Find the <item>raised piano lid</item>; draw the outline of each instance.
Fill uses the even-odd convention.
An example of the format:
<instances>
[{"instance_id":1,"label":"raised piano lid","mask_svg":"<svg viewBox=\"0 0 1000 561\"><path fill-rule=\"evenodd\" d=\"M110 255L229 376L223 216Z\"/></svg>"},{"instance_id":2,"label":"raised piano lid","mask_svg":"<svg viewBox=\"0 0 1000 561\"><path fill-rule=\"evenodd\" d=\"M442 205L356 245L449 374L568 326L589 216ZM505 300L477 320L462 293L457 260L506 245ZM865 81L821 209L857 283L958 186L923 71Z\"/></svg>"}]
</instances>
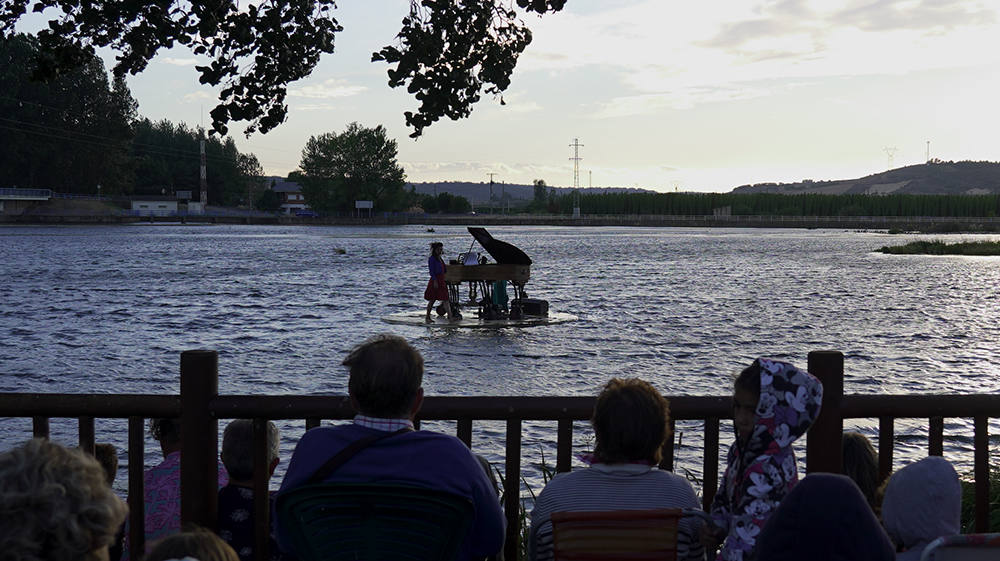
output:
<instances>
[{"instance_id":1,"label":"raised piano lid","mask_svg":"<svg viewBox=\"0 0 1000 561\"><path fill-rule=\"evenodd\" d=\"M512 244L495 239L489 234L485 228L479 227L468 227L468 231L493 258L497 264L531 265L532 261L524 252Z\"/></svg>"}]
</instances>

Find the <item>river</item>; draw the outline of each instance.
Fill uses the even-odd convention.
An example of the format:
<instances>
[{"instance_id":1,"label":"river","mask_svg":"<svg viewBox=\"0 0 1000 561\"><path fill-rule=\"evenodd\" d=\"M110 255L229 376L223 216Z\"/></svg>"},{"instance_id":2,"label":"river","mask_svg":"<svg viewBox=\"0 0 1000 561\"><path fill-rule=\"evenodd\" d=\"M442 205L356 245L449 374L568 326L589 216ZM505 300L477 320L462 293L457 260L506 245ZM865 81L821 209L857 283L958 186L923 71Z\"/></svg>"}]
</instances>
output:
<instances>
[{"instance_id":1,"label":"river","mask_svg":"<svg viewBox=\"0 0 1000 561\"><path fill-rule=\"evenodd\" d=\"M430 395L592 395L612 376L642 377L668 395L729 395L733 375L759 355L778 357L804 367L809 350L834 349L845 353L846 393L984 393L1000 391L1000 257L886 256L872 250L921 238L995 239L999 236L943 235L928 236L825 230L519 227L491 227L494 237L517 245L533 258L529 295L549 300L551 309L580 316L574 323L520 329L456 330L384 324L382 315L421 308L429 241L442 240L447 257L468 250L473 239L463 227L356 227L133 224L118 226L0 226L0 392L176 393L180 351L205 347L219 351L221 393L346 393L346 373L338 365L348 350L369 335L392 331L410 339L426 359L425 391ZM523 440L527 484L540 487L539 450L554 459L554 424L527 423ZM947 420L944 452L963 472L971 469L971 420ZM926 421L897 423L896 467L926 454ZM677 452L678 467L699 476L701 435L697 423L678 423L685 446ZM476 427L474 447L502 466L502 425ZM30 437L30 419L0 419L0 449ZM98 439L125 447L126 437L121 420L98 420ZM301 423L282 423L284 461L301 433ZM70 443L75 440L75 422L53 420L53 437ZM875 420L847 422L876 440ZM581 451L590 443L583 422L574 442ZM146 462L156 462L157 451L149 442ZM721 440L731 441L727 422ZM1000 434L996 419L990 432Z\"/></svg>"}]
</instances>

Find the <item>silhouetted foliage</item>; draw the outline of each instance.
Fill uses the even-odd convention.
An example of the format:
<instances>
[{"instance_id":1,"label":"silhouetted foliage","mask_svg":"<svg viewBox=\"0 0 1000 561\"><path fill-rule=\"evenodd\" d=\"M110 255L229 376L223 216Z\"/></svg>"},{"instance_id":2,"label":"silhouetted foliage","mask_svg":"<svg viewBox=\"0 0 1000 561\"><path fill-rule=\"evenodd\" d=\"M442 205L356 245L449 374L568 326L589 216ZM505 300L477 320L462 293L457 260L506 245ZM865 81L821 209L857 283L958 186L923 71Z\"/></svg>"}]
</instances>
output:
<instances>
[{"instance_id":1,"label":"silhouetted foliage","mask_svg":"<svg viewBox=\"0 0 1000 561\"><path fill-rule=\"evenodd\" d=\"M793 216L937 216L960 217L991 217L1000 215L1000 195L842 195L808 194L789 195L768 193L607 193L603 194L584 194L580 196L581 213L587 214L713 215L714 209L730 206L734 215ZM549 206L554 212L568 214L572 212L573 194L557 195Z\"/></svg>"},{"instance_id":2,"label":"silhouetted foliage","mask_svg":"<svg viewBox=\"0 0 1000 561\"><path fill-rule=\"evenodd\" d=\"M201 83L221 87L218 106L211 110L213 132L225 134L231 121L247 121L247 135L258 130L265 133L286 120L286 85L311 74L323 53L333 53L335 34L343 29L332 15L334 0L285 2L273 0L241 6L236 0L193 2L166 0L155 2L91 2L87 0L6 0L0 8L0 35L9 36L30 5L34 13L53 9L47 27L37 33L42 49L36 60L36 76L49 78L86 63L97 47L107 47L117 53L116 76L141 73L160 49L184 44L196 55L210 58L208 64L197 66ZM507 88L518 57L531 40L530 32L506 0L466 0L460 3L440 0L411 0L409 16L403 19L397 46L387 46L371 57L396 66L388 71L390 87L407 84L407 90L422 104L417 112L405 112L406 123L414 128L413 137L419 136L424 128L444 116L454 119L468 116L481 91L497 96ZM517 0L517 5L526 11L541 14L561 10L566 0Z\"/></svg>"},{"instance_id":3,"label":"silhouetted foliage","mask_svg":"<svg viewBox=\"0 0 1000 561\"><path fill-rule=\"evenodd\" d=\"M275 212L279 210L281 205L281 200L278 194L274 191L270 189L265 189L255 201L255 206L257 209L269 212Z\"/></svg>"},{"instance_id":4,"label":"silhouetted foliage","mask_svg":"<svg viewBox=\"0 0 1000 561\"><path fill-rule=\"evenodd\" d=\"M454 195L446 192L442 192L437 195L419 195L420 198L419 203L426 213L442 213L455 214L468 213L471 209L471 204L469 200L462 196Z\"/></svg>"},{"instance_id":5,"label":"silhouetted foliage","mask_svg":"<svg viewBox=\"0 0 1000 561\"><path fill-rule=\"evenodd\" d=\"M38 40L25 35L15 35L9 38L0 38L0 85L0 176L4 187L49 188L62 192L96 194L98 183L106 195L129 192L132 174L128 154L137 105L123 80L110 81L100 58L92 55L74 68L45 83L34 82L28 79L31 60L38 52Z\"/></svg>"},{"instance_id":6,"label":"silhouetted foliage","mask_svg":"<svg viewBox=\"0 0 1000 561\"><path fill-rule=\"evenodd\" d=\"M132 153L135 164L135 193L148 194L172 193L178 190L191 190L196 200L200 196L200 141L204 135L203 131L165 120L154 123L146 118L136 122ZM227 137L223 139L212 136L206 139L206 157L208 197L208 204L231 206L250 203L263 170L254 155L240 154L232 138Z\"/></svg>"},{"instance_id":7,"label":"silhouetted foliage","mask_svg":"<svg viewBox=\"0 0 1000 561\"><path fill-rule=\"evenodd\" d=\"M355 122L350 124L343 133L328 133L311 137L303 150L299 173L293 177L302 185L302 192L308 205L317 211L331 214L340 211L354 211L356 200L369 200L374 202L375 210L388 211L403 210L407 202L404 171L397 161L397 142L388 138L384 127L366 128Z\"/></svg>"}]
</instances>

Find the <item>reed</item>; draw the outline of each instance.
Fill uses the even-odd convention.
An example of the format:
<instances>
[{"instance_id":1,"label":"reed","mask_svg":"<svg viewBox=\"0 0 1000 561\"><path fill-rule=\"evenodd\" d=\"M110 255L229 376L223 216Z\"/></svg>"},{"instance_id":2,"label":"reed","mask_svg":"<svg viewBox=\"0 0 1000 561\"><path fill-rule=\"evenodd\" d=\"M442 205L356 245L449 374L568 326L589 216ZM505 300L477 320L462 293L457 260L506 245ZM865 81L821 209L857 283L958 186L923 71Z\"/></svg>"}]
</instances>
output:
<instances>
[{"instance_id":1,"label":"reed","mask_svg":"<svg viewBox=\"0 0 1000 561\"><path fill-rule=\"evenodd\" d=\"M982 241L947 243L941 240L920 240L897 246L884 246L876 251L886 254L907 255L919 254L930 255L955 255L988 256L1000 255L1000 241Z\"/></svg>"}]
</instances>

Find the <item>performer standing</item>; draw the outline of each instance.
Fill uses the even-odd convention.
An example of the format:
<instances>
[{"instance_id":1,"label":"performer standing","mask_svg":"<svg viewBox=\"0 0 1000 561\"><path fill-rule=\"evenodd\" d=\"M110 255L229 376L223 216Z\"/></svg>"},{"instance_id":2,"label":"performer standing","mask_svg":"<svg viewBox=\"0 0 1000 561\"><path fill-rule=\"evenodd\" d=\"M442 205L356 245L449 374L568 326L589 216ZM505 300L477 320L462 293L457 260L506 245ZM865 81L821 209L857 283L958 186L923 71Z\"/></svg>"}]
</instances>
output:
<instances>
[{"instance_id":1,"label":"performer standing","mask_svg":"<svg viewBox=\"0 0 1000 561\"><path fill-rule=\"evenodd\" d=\"M423 297L428 301L425 322L432 323L431 312L435 301L441 301L444 310L450 320L455 320L449 301L448 289L445 280L446 265L442 257L443 253L443 242L431 242L431 254L428 259L430 279Z\"/></svg>"}]
</instances>

